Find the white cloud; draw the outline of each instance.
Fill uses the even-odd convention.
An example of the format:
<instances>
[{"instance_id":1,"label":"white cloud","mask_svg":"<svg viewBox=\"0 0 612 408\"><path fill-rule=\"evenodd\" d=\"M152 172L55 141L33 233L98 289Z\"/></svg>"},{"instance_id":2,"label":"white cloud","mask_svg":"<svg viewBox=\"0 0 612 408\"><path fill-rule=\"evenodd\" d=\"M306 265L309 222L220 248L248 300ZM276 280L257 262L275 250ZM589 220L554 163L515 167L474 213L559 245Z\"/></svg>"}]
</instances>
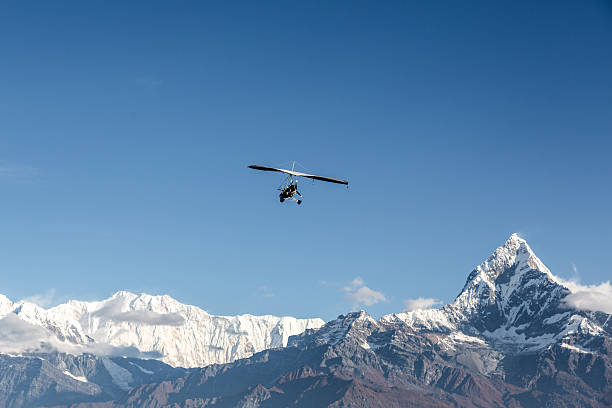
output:
<instances>
[{"instance_id":1,"label":"white cloud","mask_svg":"<svg viewBox=\"0 0 612 408\"><path fill-rule=\"evenodd\" d=\"M33 303L41 307L46 308L52 305L55 295L55 289L50 289L44 293L40 294L32 295L21 300L24 302Z\"/></svg>"},{"instance_id":2,"label":"white cloud","mask_svg":"<svg viewBox=\"0 0 612 408\"><path fill-rule=\"evenodd\" d=\"M34 352L38 351L42 352L46 351L49 352L57 349L52 345L59 342L55 336L52 336L50 332L42 327L33 325L24 321L12 313L10 313L0 320L0 350L7 352L13 352L17 353L24 352Z\"/></svg>"},{"instance_id":3,"label":"white cloud","mask_svg":"<svg viewBox=\"0 0 612 408\"><path fill-rule=\"evenodd\" d=\"M258 288L257 296L258 295L264 298L270 298L275 296L275 293L269 288L265 285L263 285Z\"/></svg>"},{"instance_id":4,"label":"white cloud","mask_svg":"<svg viewBox=\"0 0 612 408\"><path fill-rule=\"evenodd\" d=\"M346 296L356 304L360 305L362 304L368 306L381 302L386 301L386 299L382 292L375 291L366 286L363 286L351 293L348 293Z\"/></svg>"},{"instance_id":5,"label":"white cloud","mask_svg":"<svg viewBox=\"0 0 612 408\"><path fill-rule=\"evenodd\" d=\"M569 289L571 293L562 301L570 307L581 310L601 311L605 313L612 314L612 286L609 281L604 282L598 285L582 285L576 280L571 280L567 281L560 278L556 277L559 283Z\"/></svg>"},{"instance_id":6,"label":"white cloud","mask_svg":"<svg viewBox=\"0 0 612 408\"><path fill-rule=\"evenodd\" d=\"M13 353L17 354L26 352L35 353L47 353L57 351L77 355L84 353L89 353L99 355L120 356L150 358L158 358L163 356L158 352L140 352L136 347L118 347L103 343L95 343L84 345L80 345L61 341L51 332L47 329L39 326L34 325L23 320L13 313L10 313L0 320L0 351L7 353Z\"/></svg>"},{"instance_id":7,"label":"white cloud","mask_svg":"<svg viewBox=\"0 0 612 408\"><path fill-rule=\"evenodd\" d=\"M355 306L363 305L370 306L380 302L383 302L387 300L382 292L376 291L366 286L362 278L357 276L348 286L343 287L343 289L346 293L346 298L350 300Z\"/></svg>"},{"instance_id":8,"label":"white cloud","mask_svg":"<svg viewBox=\"0 0 612 408\"><path fill-rule=\"evenodd\" d=\"M153 325L177 326L184 325L185 319L179 313L159 313L148 310L139 310L121 311L122 307L120 299L109 303L92 314L101 317L118 322L128 322L140 324Z\"/></svg>"},{"instance_id":9,"label":"white cloud","mask_svg":"<svg viewBox=\"0 0 612 408\"><path fill-rule=\"evenodd\" d=\"M343 290L348 292L353 291L361 286L365 285L364 284L363 278L359 277L354 278L349 285L344 287Z\"/></svg>"},{"instance_id":10,"label":"white cloud","mask_svg":"<svg viewBox=\"0 0 612 408\"><path fill-rule=\"evenodd\" d=\"M185 321L181 315L177 313L159 313L147 310L136 310L132 311L128 311L119 313L111 316L111 320L122 322L129 322L141 324L154 325L177 326L183 325Z\"/></svg>"},{"instance_id":11,"label":"white cloud","mask_svg":"<svg viewBox=\"0 0 612 408\"><path fill-rule=\"evenodd\" d=\"M420 309L425 309L430 308L434 306L442 304L442 301L437 299L431 298L427 298L419 297L415 299L408 299L404 301L405 309L406 311L410 311Z\"/></svg>"}]
</instances>

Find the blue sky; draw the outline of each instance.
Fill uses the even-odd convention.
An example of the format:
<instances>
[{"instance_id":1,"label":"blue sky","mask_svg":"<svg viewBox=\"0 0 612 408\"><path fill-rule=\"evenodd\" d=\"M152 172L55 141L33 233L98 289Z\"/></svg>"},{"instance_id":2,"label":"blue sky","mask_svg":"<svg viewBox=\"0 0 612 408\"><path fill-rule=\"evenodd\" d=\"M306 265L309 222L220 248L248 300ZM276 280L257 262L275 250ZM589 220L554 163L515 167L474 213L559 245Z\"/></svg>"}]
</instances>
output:
<instances>
[{"instance_id":1,"label":"blue sky","mask_svg":"<svg viewBox=\"0 0 612 408\"><path fill-rule=\"evenodd\" d=\"M612 141L612 7L609 2L364 2L63 2L6 2L0 6L0 254L1 292L13 300L41 294L56 303L71 298L97 300L122 289L172 296L220 315L242 313L332 317L363 306L375 315L401 311L405 300L424 296L452 302L471 270L514 232L519 232L555 274L595 284L611 278L612 216L611 163ZM278 204L276 189L282 177L248 170L247 164L287 165L293 160L322 175L349 179L351 188L323 183L303 183L303 206ZM355 304L343 290L357 278L386 299L370 306Z\"/></svg>"}]
</instances>

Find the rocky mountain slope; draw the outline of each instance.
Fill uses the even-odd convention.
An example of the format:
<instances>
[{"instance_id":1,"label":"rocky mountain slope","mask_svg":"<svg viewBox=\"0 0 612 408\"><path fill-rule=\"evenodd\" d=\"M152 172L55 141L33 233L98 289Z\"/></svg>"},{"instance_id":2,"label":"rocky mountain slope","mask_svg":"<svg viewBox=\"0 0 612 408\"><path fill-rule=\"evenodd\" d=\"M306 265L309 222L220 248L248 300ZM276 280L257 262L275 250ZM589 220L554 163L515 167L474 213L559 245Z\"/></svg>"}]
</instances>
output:
<instances>
[{"instance_id":1,"label":"rocky mountain slope","mask_svg":"<svg viewBox=\"0 0 612 408\"><path fill-rule=\"evenodd\" d=\"M609 337L601 339L596 351L585 352L555 343L538 352L503 354L481 339L454 336L451 347L445 342L447 338L436 333L417 332L406 324L374 320L364 311L341 316L318 331L292 340L292 347L265 351L230 364L197 369L181 379L136 387L123 398L114 403L114 407L163 406L217 407L466 407L608 407L612 402L612 344Z\"/></svg>"},{"instance_id":2,"label":"rocky mountain slope","mask_svg":"<svg viewBox=\"0 0 612 408\"><path fill-rule=\"evenodd\" d=\"M73 300L49 309L45 309L28 302L12 302L0 294L0 352L19 353L25 351L57 351L78 354L85 352L102 355L129 355L135 357L157 358L173 366L191 367L230 362L268 348L285 346L289 337L311 328L317 328L325 323L320 319L298 319L290 317L241 315L237 316L218 316L212 315L197 307L183 304L168 296L153 296L122 291L105 300L98 302L83 302ZM17 331L22 337L13 338Z\"/></svg>"},{"instance_id":3,"label":"rocky mountain slope","mask_svg":"<svg viewBox=\"0 0 612 408\"><path fill-rule=\"evenodd\" d=\"M90 354L74 355L62 353L48 353L46 354L34 354L14 355L0 354L0 407L12 408L46 406L76 403L90 403L98 401L110 401L124 396L127 390L139 385L154 382L175 379L187 375L188 369L174 368L156 360L143 360L119 357L98 357Z\"/></svg>"}]
</instances>

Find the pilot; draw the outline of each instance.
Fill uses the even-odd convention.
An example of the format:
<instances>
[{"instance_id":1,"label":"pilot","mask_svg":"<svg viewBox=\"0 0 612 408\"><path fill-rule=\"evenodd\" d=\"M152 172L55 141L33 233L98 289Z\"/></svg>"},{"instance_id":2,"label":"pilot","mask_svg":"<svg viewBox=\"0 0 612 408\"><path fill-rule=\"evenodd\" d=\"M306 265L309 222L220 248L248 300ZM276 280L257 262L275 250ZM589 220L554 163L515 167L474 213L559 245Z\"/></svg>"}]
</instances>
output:
<instances>
[{"instance_id":1,"label":"pilot","mask_svg":"<svg viewBox=\"0 0 612 408\"><path fill-rule=\"evenodd\" d=\"M280 199L280 202L284 202L285 200L286 199L290 197L290 195L288 191L289 187L283 189L279 195Z\"/></svg>"},{"instance_id":2,"label":"pilot","mask_svg":"<svg viewBox=\"0 0 612 408\"><path fill-rule=\"evenodd\" d=\"M280 199L280 202L284 202L287 199L293 196L297 191L297 185L291 184L284 189L283 189L279 195Z\"/></svg>"}]
</instances>

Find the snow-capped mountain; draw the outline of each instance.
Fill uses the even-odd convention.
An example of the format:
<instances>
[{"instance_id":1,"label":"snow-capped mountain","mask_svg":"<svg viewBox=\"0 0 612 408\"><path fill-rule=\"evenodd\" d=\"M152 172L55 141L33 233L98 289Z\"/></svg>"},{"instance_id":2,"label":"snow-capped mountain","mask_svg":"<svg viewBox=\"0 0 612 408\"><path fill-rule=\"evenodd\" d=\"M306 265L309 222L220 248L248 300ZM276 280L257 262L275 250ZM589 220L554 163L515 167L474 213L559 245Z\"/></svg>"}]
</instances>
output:
<instances>
[{"instance_id":1,"label":"snow-capped mountain","mask_svg":"<svg viewBox=\"0 0 612 408\"><path fill-rule=\"evenodd\" d=\"M195 306L183 304L168 296L153 296L122 291L105 300L96 302L84 302L73 300L49 309L45 309L28 302L12 302L4 296L0 296L0 331L10 331L4 340L0 338L0 352L46 351L55 350L79 354L85 352L100 354L141 356L157 358L173 366L192 367L218 363L225 363L249 356L267 348L285 346L289 337L305 330L322 326L324 322L320 319L299 319L288 317L243 315L235 316L214 316ZM16 333L23 333L22 338L10 337Z\"/></svg>"},{"instance_id":2,"label":"snow-capped mountain","mask_svg":"<svg viewBox=\"0 0 612 408\"><path fill-rule=\"evenodd\" d=\"M488 258L470 273L463 289L453 302L439 309L424 309L384 316L383 320L390 322L400 321L417 330L425 330L481 337L487 341L524 351L541 349L569 335L599 336L610 329L608 315L604 313L575 310L564 304L563 299L571 293L549 270L534 253L525 240L514 234Z\"/></svg>"}]
</instances>

